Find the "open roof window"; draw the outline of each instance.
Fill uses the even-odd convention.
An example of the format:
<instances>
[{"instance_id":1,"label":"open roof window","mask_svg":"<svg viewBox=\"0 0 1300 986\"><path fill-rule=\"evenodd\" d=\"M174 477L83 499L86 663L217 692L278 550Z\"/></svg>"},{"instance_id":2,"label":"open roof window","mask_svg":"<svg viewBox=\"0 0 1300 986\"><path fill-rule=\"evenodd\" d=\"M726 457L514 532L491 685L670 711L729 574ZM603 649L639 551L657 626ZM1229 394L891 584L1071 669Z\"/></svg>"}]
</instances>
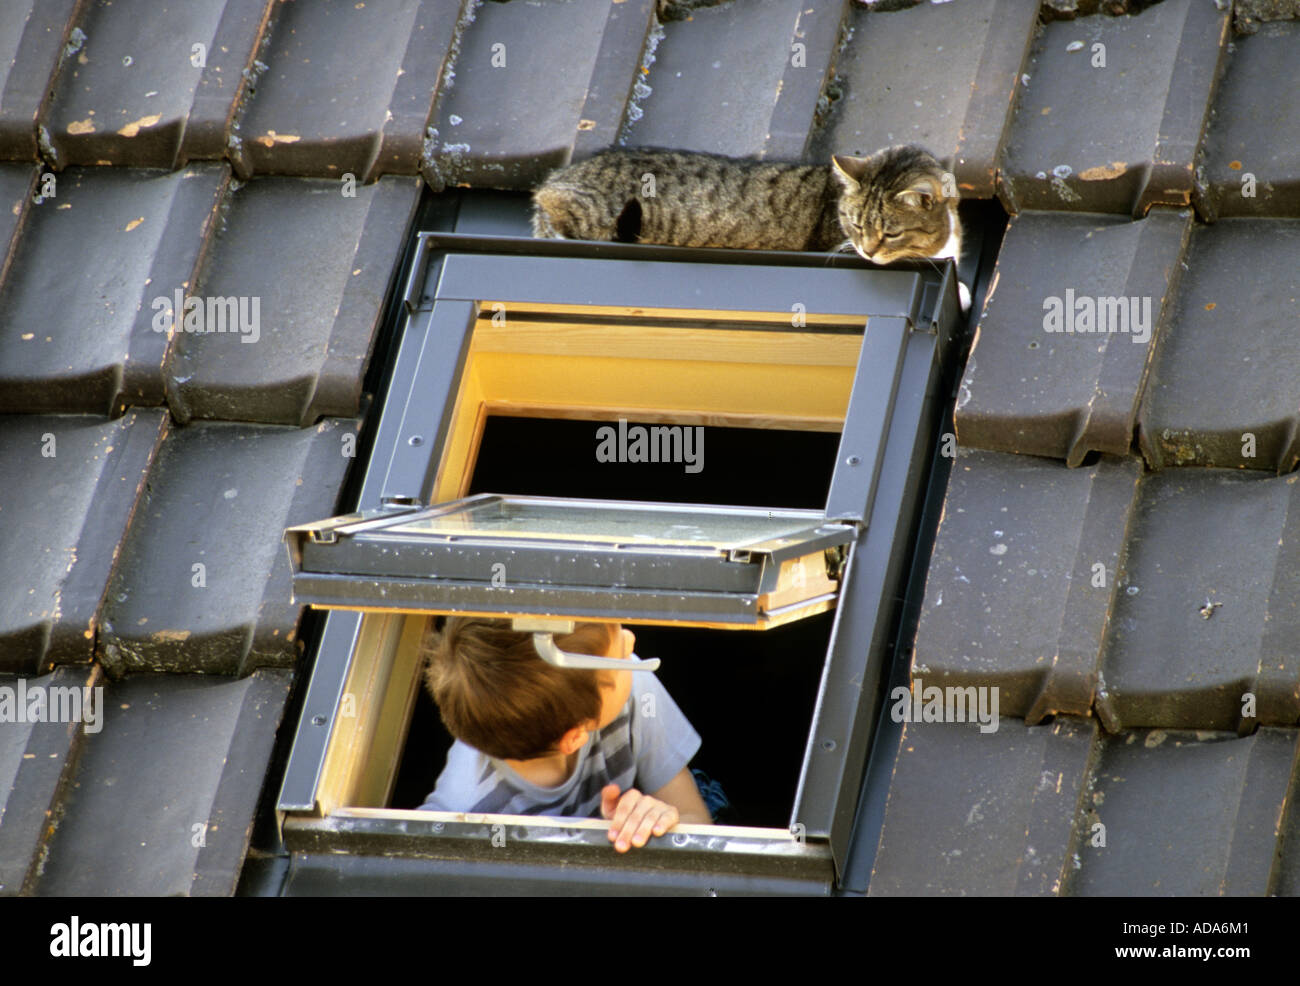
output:
<instances>
[{"instance_id":1,"label":"open roof window","mask_svg":"<svg viewBox=\"0 0 1300 986\"><path fill-rule=\"evenodd\" d=\"M764 629L830 609L836 597L843 552L858 532L850 523L828 523L821 512L482 494L429 507L403 506L290 529L295 561L295 596L316 605L502 617L535 616L584 620Z\"/></svg>"},{"instance_id":2,"label":"open roof window","mask_svg":"<svg viewBox=\"0 0 1300 986\"><path fill-rule=\"evenodd\" d=\"M407 286L400 348L356 512L287 530L296 600L330 610L280 799L285 839L304 887L314 878L312 850L338 855L409 854L437 872L487 880L498 828L509 828L513 858L541 866L585 863L615 868L631 883L662 883L664 867L710 880L785 879L804 889L831 886L843 861L877 708L876 700L939 403L935 393L958 319L952 266L882 271L822 256L582 244L422 233ZM751 631L787 636L805 620L811 629L781 661L796 666L813 699L801 715L783 822L721 826L682 826L629 856L612 857L601 821L413 812L392 807L407 729L419 693L418 640L430 614L617 620L650 633L722 637L733 651ZM659 462L653 500L571 480L541 495L526 470L516 483L484 445L508 418L542 429L582 423L592 463ZM764 495L765 477L779 475L788 489L789 449L810 432L824 441L826 461L799 488L802 503ZM664 488L717 467L708 454L735 448L737 435L763 453L700 496L664 496ZM694 725L703 734L763 730L753 713L722 701L729 717ZM492 461L502 488L473 488L479 458ZM780 674L773 674L767 709L781 707ZM762 664L756 663L748 684L762 689Z\"/></svg>"}]
</instances>

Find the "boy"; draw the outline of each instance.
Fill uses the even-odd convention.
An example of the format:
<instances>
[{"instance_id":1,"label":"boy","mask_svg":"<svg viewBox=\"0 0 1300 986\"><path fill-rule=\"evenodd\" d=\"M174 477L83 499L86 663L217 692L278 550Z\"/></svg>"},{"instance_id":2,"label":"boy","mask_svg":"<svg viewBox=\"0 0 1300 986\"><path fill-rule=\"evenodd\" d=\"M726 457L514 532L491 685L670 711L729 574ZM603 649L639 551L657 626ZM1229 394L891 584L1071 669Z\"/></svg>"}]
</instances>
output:
<instances>
[{"instance_id":1,"label":"boy","mask_svg":"<svg viewBox=\"0 0 1300 986\"><path fill-rule=\"evenodd\" d=\"M425 677L448 731L456 738L439 781L421 809L481 813L573 815L611 819L608 836L619 853L668 831L680 821L706 823L713 821L687 765L700 746L700 738L652 672L578 670L554 667L539 658L530 633L512 630L508 621L448 616L443 632L427 634L422 650L429 662ZM632 654L635 636L618 624L584 623L554 641L561 650L625 659Z\"/></svg>"}]
</instances>

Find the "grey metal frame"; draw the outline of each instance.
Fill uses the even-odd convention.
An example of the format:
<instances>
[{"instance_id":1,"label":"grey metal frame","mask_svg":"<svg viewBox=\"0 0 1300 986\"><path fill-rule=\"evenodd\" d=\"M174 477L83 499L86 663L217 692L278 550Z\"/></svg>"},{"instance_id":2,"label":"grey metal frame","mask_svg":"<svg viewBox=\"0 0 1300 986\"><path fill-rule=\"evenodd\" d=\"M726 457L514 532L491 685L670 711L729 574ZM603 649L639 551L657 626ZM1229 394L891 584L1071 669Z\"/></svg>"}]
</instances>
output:
<instances>
[{"instance_id":1,"label":"grey metal frame","mask_svg":"<svg viewBox=\"0 0 1300 986\"><path fill-rule=\"evenodd\" d=\"M827 839L837 875L844 865L871 735L877 722L879 681L887 662L897 596L910 563L910 534L918 515L930 444L944 396L936 392L954 342L959 313L952 263L879 271L845 258L811 254L701 250L422 232L406 283L401 343L356 509L378 510L385 501L427 503L450 422L480 299L524 304L595 305L788 313L791 300L817 298L817 310L869 318L828 499L827 519L855 524L862 533L850 548L791 821L811 839ZM358 613L334 611L326 621L279 800L280 811L311 811L361 619ZM353 818L340 831L367 827ZM625 879L637 883L637 869L629 868ZM659 885L647 871L646 886ZM418 853L430 852L422 837Z\"/></svg>"},{"instance_id":2,"label":"grey metal frame","mask_svg":"<svg viewBox=\"0 0 1300 986\"><path fill-rule=\"evenodd\" d=\"M318 605L375 608L399 606L440 612L500 612L504 615L574 614L590 618L752 624L762 616L759 597L776 590L782 562L848 544L857 532L847 524L826 525L821 512L622 501L614 502L482 494L421 509L399 504L390 513L297 526L286 531L292 563L295 600ZM615 512L712 514L722 517L774 515L791 525L780 539L760 538L728 547L703 543L635 545L594 542L580 537L535 540L524 535L458 533L453 537L393 531L407 522L493 503L540 504L577 511L597 507ZM491 581L491 561L508 561L511 574L508 595Z\"/></svg>"}]
</instances>

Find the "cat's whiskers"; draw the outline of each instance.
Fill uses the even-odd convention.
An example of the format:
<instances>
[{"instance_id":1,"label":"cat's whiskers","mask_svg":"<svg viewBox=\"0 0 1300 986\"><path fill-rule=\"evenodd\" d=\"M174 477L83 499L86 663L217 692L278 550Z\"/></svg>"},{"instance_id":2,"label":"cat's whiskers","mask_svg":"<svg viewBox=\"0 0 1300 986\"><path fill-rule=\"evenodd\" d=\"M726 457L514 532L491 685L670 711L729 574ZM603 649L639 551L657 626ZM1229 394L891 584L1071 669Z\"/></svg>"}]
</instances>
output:
<instances>
[{"instance_id":1,"label":"cat's whiskers","mask_svg":"<svg viewBox=\"0 0 1300 986\"><path fill-rule=\"evenodd\" d=\"M834 257L844 253L855 253L851 240L847 240L827 251L825 265L830 266Z\"/></svg>"}]
</instances>

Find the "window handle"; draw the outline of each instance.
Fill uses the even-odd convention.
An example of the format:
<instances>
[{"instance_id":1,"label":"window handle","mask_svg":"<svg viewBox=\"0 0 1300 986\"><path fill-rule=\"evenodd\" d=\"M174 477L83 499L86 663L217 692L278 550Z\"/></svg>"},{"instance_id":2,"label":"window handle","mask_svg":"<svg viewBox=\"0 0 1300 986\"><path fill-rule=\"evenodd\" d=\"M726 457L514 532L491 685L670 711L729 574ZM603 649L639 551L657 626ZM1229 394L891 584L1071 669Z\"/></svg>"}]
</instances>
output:
<instances>
[{"instance_id":1,"label":"window handle","mask_svg":"<svg viewBox=\"0 0 1300 986\"><path fill-rule=\"evenodd\" d=\"M552 666L571 669L653 671L658 669L660 662L659 658L642 659L633 654L624 659L574 653L561 650L555 643L551 632L533 632L534 646L541 658Z\"/></svg>"}]
</instances>

